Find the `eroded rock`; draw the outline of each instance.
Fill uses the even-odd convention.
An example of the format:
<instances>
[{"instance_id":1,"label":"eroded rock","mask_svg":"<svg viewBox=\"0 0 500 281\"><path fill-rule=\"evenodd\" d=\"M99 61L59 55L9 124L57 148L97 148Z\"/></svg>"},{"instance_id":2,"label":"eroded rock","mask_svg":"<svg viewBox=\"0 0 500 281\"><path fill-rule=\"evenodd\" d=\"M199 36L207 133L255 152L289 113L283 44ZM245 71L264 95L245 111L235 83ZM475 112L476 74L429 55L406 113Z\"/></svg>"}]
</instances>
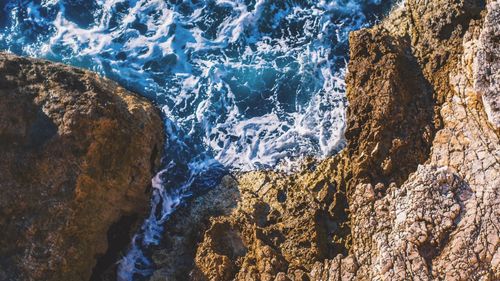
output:
<instances>
[{"instance_id":1,"label":"eroded rock","mask_svg":"<svg viewBox=\"0 0 500 281\"><path fill-rule=\"evenodd\" d=\"M336 156L318 163L307 163L301 172L290 175L268 172L255 172L236 175L239 196L235 207L218 216L207 215L207 223L197 230L199 239L195 247L190 278L196 280L500 280L500 231L500 144L495 109L498 104L497 74L499 60L496 49L499 25L498 1L452 1L448 0L428 1L408 0L392 12L388 18L373 28L351 34L351 52L347 82L349 104L346 149ZM159 267L170 268L166 263Z\"/></svg>"},{"instance_id":2,"label":"eroded rock","mask_svg":"<svg viewBox=\"0 0 500 281\"><path fill-rule=\"evenodd\" d=\"M108 235L115 238L110 243L126 243L121 247L128 245L130 228L148 206L150 180L159 163L163 142L162 122L158 112L149 102L123 89L113 82L87 71L45 61L22 58L0 52L0 228L0 280L89 280L97 260L105 254L108 248ZM109 233L109 229L116 229L117 233Z\"/></svg>"},{"instance_id":3,"label":"eroded rock","mask_svg":"<svg viewBox=\"0 0 500 281\"><path fill-rule=\"evenodd\" d=\"M167 224L167 234L162 249L155 251L154 259L160 268L153 276L152 280L184 280L190 271L192 280L231 280L235 278L243 280L273 280L278 276L290 275L307 277L307 273L312 269L314 262L335 257L340 253L347 254L347 250L344 244L348 231L346 210L347 204L345 194L334 183L336 162L327 161L314 168L315 172L310 172L287 177L278 173L256 172L237 175L235 180L228 175L221 185L204 196L198 198L179 213ZM183 262L170 262L177 257L181 257ZM179 229L179 220L185 220ZM182 271L176 269L181 263Z\"/></svg>"},{"instance_id":4,"label":"eroded rock","mask_svg":"<svg viewBox=\"0 0 500 281\"><path fill-rule=\"evenodd\" d=\"M485 110L491 123L498 129L500 129L500 24L500 2L496 1L492 1L488 6L488 12L485 18L478 43L478 48L474 64L474 84L475 88L481 95Z\"/></svg>"}]
</instances>

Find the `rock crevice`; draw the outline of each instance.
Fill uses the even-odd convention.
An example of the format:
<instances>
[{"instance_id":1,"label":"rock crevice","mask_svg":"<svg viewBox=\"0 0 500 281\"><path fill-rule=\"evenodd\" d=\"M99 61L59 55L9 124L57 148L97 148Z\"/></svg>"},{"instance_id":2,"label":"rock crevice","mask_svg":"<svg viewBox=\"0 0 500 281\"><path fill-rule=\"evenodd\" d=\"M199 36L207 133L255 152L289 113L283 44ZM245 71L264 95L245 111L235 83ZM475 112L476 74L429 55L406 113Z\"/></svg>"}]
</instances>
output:
<instances>
[{"instance_id":1,"label":"rock crevice","mask_svg":"<svg viewBox=\"0 0 500 281\"><path fill-rule=\"evenodd\" d=\"M183 218L188 221L204 222L195 229L187 227L174 235L179 242L168 250L191 249L183 258L182 274L176 274L175 266L165 262L173 259L163 245L155 252L171 258L156 261L159 268L151 280L182 280L188 276L193 280L490 280L500 280L499 220L500 148L497 114L500 95L497 85L500 60L498 42L500 21L498 1L428 1L408 0L393 10L390 15L375 27L354 32L350 37L350 59L347 80L347 96L350 103L346 133L347 147L338 155L320 162L307 161L300 172L290 175L271 172L254 172L237 174L231 184L225 183L190 205L201 211ZM231 190L222 194L233 194L233 203L225 206L210 203L221 190ZM167 234L165 244L175 238ZM176 219L166 227L175 227ZM220 244L228 248L221 252Z\"/></svg>"}]
</instances>

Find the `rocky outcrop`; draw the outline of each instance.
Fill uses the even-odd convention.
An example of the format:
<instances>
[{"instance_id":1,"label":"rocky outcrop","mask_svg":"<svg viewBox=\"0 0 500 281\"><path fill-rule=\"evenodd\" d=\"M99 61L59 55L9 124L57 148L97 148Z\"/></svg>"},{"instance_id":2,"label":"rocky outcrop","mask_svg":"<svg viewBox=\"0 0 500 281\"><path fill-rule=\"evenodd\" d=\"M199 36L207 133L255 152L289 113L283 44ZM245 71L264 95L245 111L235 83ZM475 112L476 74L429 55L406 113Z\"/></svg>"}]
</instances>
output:
<instances>
[{"instance_id":1,"label":"rocky outcrop","mask_svg":"<svg viewBox=\"0 0 500 281\"><path fill-rule=\"evenodd\" d=\"M166 235L160 249L156 250L153 257L159 268L153 276L151 280L185 280L188 275L194 280L232 280L233 278L245 280L273 280L277 274L290 271L294 274L307 276L307 271L311 269L315 261L333 258L339 254L348 254L346 246L349 230L346 211L347 203L343 188L336 185L337 171L335 167L339 164L332 159L319 164L307 163L304 172L290 176L268 172L254 172L225 177L221 185L195 200L175 213L168 223Z\"/></svg>"},{"instance_id":2,"label":"rocky outcrop","mask_svg":"<svg viewBox=\"0 0 500 281\"><path fill-rule=\"evenodd\" d=\"M234 175L235 179L228 178L216 189L190 203L199 212L180 211L184 220L196 222L193 227L176 228L177 218L167 224L167 228L176 230L168 234L155 259L158 269L151 280L185 280L187 275L194 280L500 280L500 145L498 125L498 105L500 98L498 83L500 57L498 45L500 1L435 0L429 1L407 0L376 27L351 33L351 51L347 84L347 95L350 102L346 134L347 146L338 156L316 163L306 162L300 172L290 175L273 172L253 172ZM177 252L183 252L181 261L170 263ZM223 206L219 203L222 197L231 202Z\"/></svg>"},{"instance_id":3,"label":"rocky outcrop","mask_svg":"<svg viewBox=\"0 0 500 281\"><path fill-rule=\"evenodd\" d=\"M93 271L106 266L106 259L112 259L113 251L129 244L129 232L135 221L148 207L150 180L158 164L161 155L163 136L162 123L158 112L150 103L120 87L115 83L90 72L45 61L18 57L0 52L0 276L0 280L89 280Z\"/></svg>"},{"instance_id":4,"label":"rocky outcrop","mask_svg":"<svg viewBox=\"0 0 500 281\"><path fill-rule=\"evenodd\" d=\"M499 38L500 34L500 3L497 1L492 1L489 5L488 10L479 38L476 38L475 43L477 44L476 55L473 62L473 84L474 88L481 96L484 107L491 123L499 130L500 128L500 103L498 95L500 91L500 42Z\"/></svg>"}]
</instances>

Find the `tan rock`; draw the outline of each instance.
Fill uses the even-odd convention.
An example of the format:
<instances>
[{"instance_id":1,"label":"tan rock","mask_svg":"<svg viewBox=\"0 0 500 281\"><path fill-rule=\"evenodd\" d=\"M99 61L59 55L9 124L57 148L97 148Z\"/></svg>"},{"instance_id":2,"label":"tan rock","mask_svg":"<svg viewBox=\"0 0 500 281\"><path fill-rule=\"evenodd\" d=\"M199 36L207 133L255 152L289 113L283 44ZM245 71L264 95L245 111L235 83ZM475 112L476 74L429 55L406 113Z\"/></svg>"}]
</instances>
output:
<instances>
[{"instance_id":1,"label":"tan rock","mask_svg":"<svg viewBox=\"0 0 500 281\"><path fill-rule=\"evenodd\" d=\"M214 218L201 231L202 237L196 247L193 266L199 280L301 280L306 275L311 280L499 280L500 180L500 144L495 109L498 93L495 77L500 59L497 53L499 19L497 15L498 1L456 1L446 0L428 1L408 0L397 8L378 26L350 34L351 54L347 79L349 106L346 136L348 145L339 155L318 163L306 162L301 172L289 175L270 172L255 172L236 175L240 197L234 209ZM235 260L225 253L231 263L213 262L218 255L212 241L230 233L237 229L246 252ZM211 234L213 227L226 222L231 226L217 237ZM213 276L221 270L232 274Z\"/></svg>"}]
</instances>

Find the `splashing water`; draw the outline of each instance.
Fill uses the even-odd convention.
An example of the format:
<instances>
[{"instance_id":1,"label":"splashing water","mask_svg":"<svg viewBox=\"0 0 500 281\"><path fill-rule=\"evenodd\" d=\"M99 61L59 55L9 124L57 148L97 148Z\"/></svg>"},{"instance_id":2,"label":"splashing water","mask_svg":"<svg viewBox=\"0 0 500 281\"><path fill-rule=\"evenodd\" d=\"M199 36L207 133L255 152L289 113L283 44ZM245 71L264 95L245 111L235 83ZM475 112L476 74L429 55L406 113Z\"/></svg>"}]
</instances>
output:
<instances>
[{"instance_id":1,"label":"splashing water","mask_svg":"<svg viewBox=\"0 0 500 281\"><path fill-rule=\"evenodd\" d=\"M321 158L330 155L342 148L346 106L344 78L348 52L347 39L350 31L364 27L392 5L392 1L363 0L231 0L92 0L0 1L0 49L34 57L42 57L93 70L154 101L163 110L167 140L162 171L154 178L150 215L132 242L131 249L119 265L119 280L128 280L151 274L151 262L144 253L150 246L158 244L167 218L188 196L216 185L226 169L250 170L270 168L285 160L293 166L294 160L306 155Z\"/></svg>"}]
</instances>

